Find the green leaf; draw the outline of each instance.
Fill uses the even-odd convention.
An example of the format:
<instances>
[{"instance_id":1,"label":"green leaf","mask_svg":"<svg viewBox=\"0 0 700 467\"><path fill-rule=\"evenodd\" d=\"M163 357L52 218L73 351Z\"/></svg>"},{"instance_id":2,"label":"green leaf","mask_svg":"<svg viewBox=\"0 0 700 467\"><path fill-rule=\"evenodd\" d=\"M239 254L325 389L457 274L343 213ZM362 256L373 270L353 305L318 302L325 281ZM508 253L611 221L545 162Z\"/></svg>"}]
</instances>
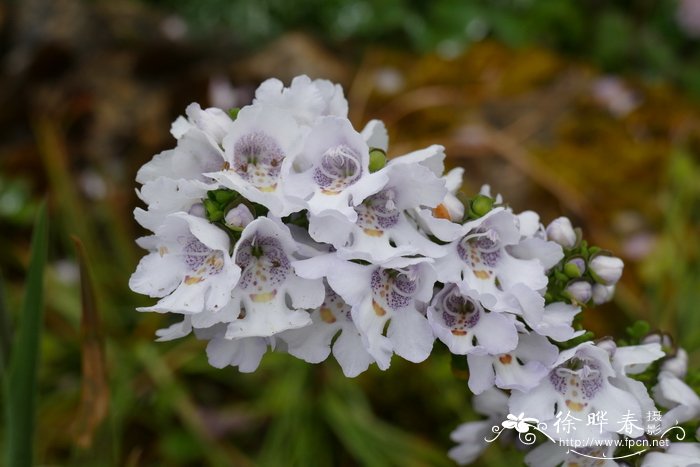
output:
<instances>
[{"instance_id":1,"label":"green leaf","mask_svg":"<svg viewBox=\"0 0 700 467\"><path fill-rule=\"evenodd\" d=\"M6 464L10 467L22 467L32 465L37 371L39 360L39 348L42 325L43 303L43 279L48 247L48 232L46 207L43 203L39 210L33 234L31 256L22 311L19 321L19 326L12 350L6 388L6 428Z\"/></svg>"}]
</instances>

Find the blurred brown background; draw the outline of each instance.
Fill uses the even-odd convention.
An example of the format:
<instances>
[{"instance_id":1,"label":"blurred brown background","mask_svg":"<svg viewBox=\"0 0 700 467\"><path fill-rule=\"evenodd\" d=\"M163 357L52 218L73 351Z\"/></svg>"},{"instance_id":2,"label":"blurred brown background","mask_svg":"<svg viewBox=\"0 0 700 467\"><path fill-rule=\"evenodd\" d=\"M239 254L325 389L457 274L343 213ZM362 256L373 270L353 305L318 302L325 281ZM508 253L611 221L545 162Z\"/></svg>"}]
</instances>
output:
<instances>
[{"instance_id":1,"label":"blurred brown background","mask_svg":"<svg viewBox=\"0 0 700 467\"><path fill-rule=\"evenodd\" d=\"M446 145L449 165L466 167L464 191L471 193L487 182L517 210L534 209L545 223L560 215L570 216L592 242L621 256L627 265L615 302L586 312L584 323L598 335L624 335L626 325L640 318L671 334L690 351L696 368L700 341L700 106L700 2L627 2L473 1L438 0L427 5L407 0L375 1L135 1L25 0L0 4L0 233L0 263L12 322L16 319L27 264L31 223L40 198L48 195L52 227L40 380L38 463L51 465L448 465L449 432L471 416L466 383L452 377L448 353L438 348L428 364L414 365L396 359L388 373L372 370L353 381L344 380L333 360L315 367L284 355L266 356L260 370L251 376L208 367L203 344L192 338L165 344L152 343L154 331L168 322L162 316L138 315L133 308L147 302L129 291L126 283L141 254L132 241L145 232L133 222L135 170L160 151L174 146L169 124L192 101L227 108L249 104L255 87L268 76L288 81L298 73L340 82L346 90L353 124L360 129L372 117L387 122L392 156L435 143ZM79 276L70 235L81 237L90 258L101 318L98 346L105 345L104 368L89 375L81 368L81 355L95 350L80 334ZM505 465L517 458L492 446L482 465ZM86 398L86 380L96 393Z\"/></svg>"}]
</instances>

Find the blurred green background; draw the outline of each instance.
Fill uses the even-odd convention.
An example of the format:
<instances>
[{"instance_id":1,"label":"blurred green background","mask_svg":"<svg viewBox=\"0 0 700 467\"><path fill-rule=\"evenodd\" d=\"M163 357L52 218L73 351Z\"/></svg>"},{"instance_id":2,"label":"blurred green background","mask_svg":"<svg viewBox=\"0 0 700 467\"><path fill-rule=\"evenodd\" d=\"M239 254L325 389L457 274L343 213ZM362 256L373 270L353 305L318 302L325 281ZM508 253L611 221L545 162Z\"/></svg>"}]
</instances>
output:
<instances>
[{"instance_id":1,"label":"blurred green background","mask_svg":"<svg viewBox=\"0 0 700 467\"><path fill-rule=\"evenodd\" d=\"M353 380L344 379L335 361L310 366L284 354L267 355L256 374L209 368L202 343L191 337L168 343L153 343L154 331L170 323L168 316L135 313L134 308L151 302L128 291L127 280L141 255L133 240L145 233L132 218L136 170L156 153L175 145L167 130L189 102L228 107L247 105L258 82L273 76L287 81L302 73L343 83L356 128L375 117L386 121L391 139L390 156L435 143L446 145L449 166L465 166L467 193L489 182L516 210L535 209L546 223L560 215L570 216L592 242L617 253L627 262L615 302L586 312L584 323L598 335L622 335L627 324L640 318L671 334L691 352L692 366L697 367L700 338L700 13L700 1L420 0L148 0L24 0L0 4L0 267L5 298L1 336L11 336L19 320L30 251L29 239L39 202L47 195L51 222L37 411L36 460L37 465L448 466L449 433L461 422L472 419L466 382L453 376L448 353L438 345L429 361L417 366L395 358L389 372L373 369ZM86 313L81 306L80 271L71 234L84 242L96 298ZM520 457L492 445L478 465L520 465ZM81 314L90 317L81 330Z\"/></svg>"}]
</instances>

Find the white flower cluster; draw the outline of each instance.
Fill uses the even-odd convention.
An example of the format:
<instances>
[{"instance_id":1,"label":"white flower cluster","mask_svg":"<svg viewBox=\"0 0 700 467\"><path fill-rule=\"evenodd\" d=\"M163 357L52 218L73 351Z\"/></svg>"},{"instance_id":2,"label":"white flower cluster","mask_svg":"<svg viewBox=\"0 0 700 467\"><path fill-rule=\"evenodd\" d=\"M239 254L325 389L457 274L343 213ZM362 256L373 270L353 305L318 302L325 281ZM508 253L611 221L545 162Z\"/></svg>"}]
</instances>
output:
<instances>
[{"instance_id":1,"label":"white flower cluster","mask_svg":"<svg viewBox=\"0 0 700 467\"><path fill-rule=\"evenodd\" d=\"M620 348L604 343L585 342L562 352L557 344L581 336L572 322L584 303L608 301L623 269L621 260L596 251L579 251L580 236L563 217L544 228L535 212L515 213L486 188L466 202L459 198L462 168L444 174L444 150L437 145L386 161L388 135L381 121L372 121L359 133L347 118L348 105L340 86L300 75L287 87L274 78L259 86L252 104L232 113L191 104L171 128L177 147L157 155L137 173L138 193L147 209L136 208L135 219L153 234L137 241L148 252L129 281L133 291L159 299L155 304L138 310L180 314L185 319L157 333L161 341L194 334L208 341L207 354L213 367L237 366L241 372L254 372L268 348L283 351L313 364L323 361L332 353L348 377L357 376L375 362L381 370L388 369L393 354L416 363L429 357L436 339L469 363L469 388L476 394L477 409L495 419L510 411L552 423L556 414L567 409L581 417L605 409L611 419L629 411L639 416L655 407L641 382L628 377L663 356L659 342ZM484 421L458 428L453 438L461 444L450 453L458 462L469 463L483 448ZM589 430L592 436L617 436L614 432Z\"/></svg>"}]
</instances>

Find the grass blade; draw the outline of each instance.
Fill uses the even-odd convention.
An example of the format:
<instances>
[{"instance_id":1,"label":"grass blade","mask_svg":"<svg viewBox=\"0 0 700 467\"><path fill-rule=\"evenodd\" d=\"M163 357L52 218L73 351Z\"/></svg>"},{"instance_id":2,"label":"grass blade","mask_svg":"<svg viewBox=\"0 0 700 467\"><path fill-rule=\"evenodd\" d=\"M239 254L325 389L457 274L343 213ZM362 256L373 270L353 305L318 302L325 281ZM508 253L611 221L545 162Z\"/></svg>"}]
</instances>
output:
<instances>
[{"instance_id":1,"label":"grass blade","mask_svg":"<svg viewBox=\"0 0 700 467\"><path fill-rule=\"evenodd\" d=\"M9 359L11 346L11 322L9 312L6 301L4 283L1 273L0 276L0 382L4 376L5 369L9 363Z\"/></svg>"},{"instance_id":2,"label":"grass blade","mask_svg":"<svg viewBox=\"0 0 700 467\"><path fill-rule=\"evenodd\" d=\"M86 252L83 244L77 237L73 237L79 262L80 272L82 314L81 323L81 344L82 368L81 401L74 427L76 431L76 444L83 449L88 449L92 446L95 435L108 413L110 394L105 359L104 344L97 304ZM109 449L101 449L99 455L109 455Z\"/></svg>"},{"instance_id":3,"label":"grass blade","mask_svg":"<svg viewBox=\"0 0 700 467\"><path fill-rule=\"evenodd\" d=\"M48 247L48 226L45 203L41 204L33 232L31 257L26 284L26 288L23 306L18 328L12 351L7 381L6 402L6 464L10 467L22 467L32 465L37 372L39 361L39 348L42 325L43 303L43 279Z\"/></svg>"}]
</instances>

